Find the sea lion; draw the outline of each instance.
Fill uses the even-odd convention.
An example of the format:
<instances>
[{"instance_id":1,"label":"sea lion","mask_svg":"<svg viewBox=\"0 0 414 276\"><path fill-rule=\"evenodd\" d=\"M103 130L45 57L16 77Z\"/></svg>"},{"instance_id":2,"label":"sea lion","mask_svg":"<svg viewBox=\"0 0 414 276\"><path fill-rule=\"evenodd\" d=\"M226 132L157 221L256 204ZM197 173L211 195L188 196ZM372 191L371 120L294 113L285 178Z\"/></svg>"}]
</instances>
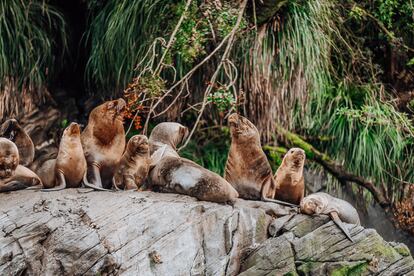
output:
<instances>
[{"instance_id":1,"label":"sea lion","mask_svg":"<svg viewBox=\"0 0 414 276\"><path fill-rule=\"evenodd\" d=\"M225 168L224 179L228 181L238 192L241 198L247 199L268 201L290 206L295 206L286 202L275 200L276 187L271 167L261 146L259 133L256 127L246 118L233 112L228 119L228 123L230 127L231 137L231 144Z\"/></svg>"},{"instance_id":2,"label":"sea lion","mask_svg":"<svg viewBox=\"0 0 414 276\"><path fill-rule=\"evenodd\" d=\"M19 164L19 154L17 146L11 141L5 138L0 138L0 192L4 192L17 190L26 188L31 187L41 188L42 184L40 179L35 173L23 166Z\"/></svg>"},{"instance_id":3,"label":"sea lion","mask_svg":"<svg viewBox=\"0 0 414 276\"><path fill-rule=\"evenodd\" d=\"M351 224L360 225L360 221L359 216L357 211L351 204L346 201L332 196L326 193L320 192L306 196L302 199L300 203L300 211L305 214L310 215L318 215L322 214L329 215L338 227L339 227L349 240L353 242L349 232L345 227L342 222L350 223Z\"/></svg>"},{"instance_id":4,"label":"sea lion","mask_svg":"<svg viewBox=\"0 0 414 276\"><path fill-rule=\"evenodd\" d=\"M274 177L276 184L276 199L292 203L293 204L299 204L304 195L305 187L304 182L303 169L306 156L304 150L297 148L291 148L285 155L283 159L281 164L277 170Z\"/></svg>"},{"instance_id":5,"label":"sea lion","mask_svg":"<svg viewBox=\"0 0 414 276\"><path fill-rule=\"evenodd\" d=\"M19 153L19 159L20 159L19 163L24 166L29 166L33 162L35 154L35 148L32 140L28 134L24 130L15 119L9 119L2 124L0 128L0 136L8 139L15 143L18 149Z\"/></svg>"},{"instance_id":6,"label":"sea lion","mask_svg":"<svg viewBox=\"0 0 414 276\"><path fill-rule=\"evenodd\" d=\"M144 180L147 178L150 166L151 161L149 151L149 145L148 138L143 135L134 135L128 142L124 153L118 166L113 179L113 183L116 189L123 189L132 190L136 190L142 185Z\"/></svg>"},{"instance_id":7,"label":"sea lion","mask_svg":"<svg viewBox=\"0 0 414 276\"><path fill-rule=\"evenodd\" d=\"M83 151L80 138L80 126L76 123L71 123L64 131L61 140L57 157L54 163L51 163L49 167L54 170L51 171L54 176L54 188L45 190L43 191L56 191L68 188L76 188L81 186L81 183L86 171L86 160Z\"/></svg>"},{"instance_id":8,"label":"sea lion","mask_svg":"<svg viewBox=\"0 0 414 276\"><path fill-rule=\"evenodd\" d=\"M210 171L187 159L180 157L175 150L177 145L184 141L188 134L188 129L177 123L161 123L154 128L149 138L150 146L155 152L151 155L152 167L150 171L148 180L152 188L158 189L162 192L178 193L193 196L200 200L224 203L234 203L238 195L237 191L224 179L218 175Z\"/></svg>"},{"instance_id":9,"label":"sea lion","mask_svg":"<svg viewBox=\"0 0 414 276\"><path fill-rule=\"evenodd\" d=\"M83 180L85 186L98 190L103 190L112 186L112 180L116 167L121 159L125 148L125 133L123 125L123 114L126 104L124 100L120 99L105 102L92 110L89 116L88 124L81 134L81 141L87 163L87 171L84 176ZM93 180L90 183L89 179Z\"/></svg>"},{"instance_id":10,"label":"sea lion","mask_svg":"<svg viewBox=\"0 0 414 276\"><path fill-rule=\"evenodd\" d=\"M188 128L178 123L172 122L164 122L159 124L153 129L149 138L150 148L150 154L152 155L156 150L165 145L169 146L172 150L176 151L176 146L186 139L188 138L189 132Z\"/></svg>"}]
</instances>

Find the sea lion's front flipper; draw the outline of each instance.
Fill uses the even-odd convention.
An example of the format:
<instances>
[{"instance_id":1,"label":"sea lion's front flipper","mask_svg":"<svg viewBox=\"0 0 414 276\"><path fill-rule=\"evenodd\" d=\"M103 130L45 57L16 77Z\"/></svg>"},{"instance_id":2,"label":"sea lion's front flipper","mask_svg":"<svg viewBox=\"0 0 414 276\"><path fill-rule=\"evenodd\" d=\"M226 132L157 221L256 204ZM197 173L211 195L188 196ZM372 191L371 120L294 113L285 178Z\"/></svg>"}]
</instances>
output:
<instances>
[{"instance_id":1,"label":"sea lion's front flipper","mask_svg":"<svg viewBox=\"0 0 414 276\"><path fill-rule=\"evenodd\" d=\"M299 208L299 206L297 205L286 202L273 199L272 199L262 196L262 201L271 202L287 206L295 208Z\"/></svg>"},{"instance_id":2,"label":"sea lion's front flipper","mask_svg":"<svg viewBox=\"0 0 414 276\"><path fill-rule=\"evenodd\" d=\"M0 188L0 192L7 192L14 191L24 189L28 188L27 187L27 185L19 181L14 180L7 183L1 185Z\"/></svg>"},{"instance_id":3,"label":"sea lion's front flipper","mask_svg":"<svg viewBox=\"0 0 414 276\"><path fill-rule=\"evenodd\" d=\"M355 242L354 241L351 236L348 230L343 223L339 217L337 212L329 212L330 216L334 222L341 230L345 235L351 242Z\"/></svg>"},{"instance_id":4,"label":"sea lion's front flipper","mask_svg":"<svg viewBox=\"0 0 414 276\"><path fill-rule=\"evenodd\" d=\"M121 191L121 189L117 186L115 178L115 175L112 179L112 183L114 188L115 188L116 191Z\"/></svg>"},{"instance_id":5,"label":"sea lion's front flipper","mask_svg":"<svg viewBox=\"0 0 414 276\"><path fill-rule=\"evenodd\" d=\"M103 188L102 185L102 181L101 181L99 165L97 163L93 162L91 168L92 166L92 170L93 178L94 182L92 183L89 182L87 178L87 173L88 173L87 169L86 171L83 178L83 182L86 187L91 188L95 190L104 191L111 191L111 190Z\"/></svg>"},{"instance_id":6,"label":"sea lion's front flipper","mask_svg":"<svg viewBox=\"0 0 414 276\"><path fill-rule=\"evenodd\" d=\"M64 175L63 172L59 171L57 172L56 183L57 184L54 188L46 189L42 189L43 192L47 192L56 191L62 190L66 188L66 180Z\"/></svg>"}]
</instances>

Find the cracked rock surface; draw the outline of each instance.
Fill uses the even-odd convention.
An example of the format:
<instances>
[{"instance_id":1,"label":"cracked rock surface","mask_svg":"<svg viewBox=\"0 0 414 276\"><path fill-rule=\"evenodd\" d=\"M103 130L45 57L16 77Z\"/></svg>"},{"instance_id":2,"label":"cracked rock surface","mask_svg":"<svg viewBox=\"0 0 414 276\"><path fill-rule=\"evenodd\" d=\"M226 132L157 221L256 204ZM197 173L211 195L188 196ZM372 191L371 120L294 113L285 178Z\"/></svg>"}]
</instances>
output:
<instances>
[{"instance_id":1,"label":"cracked rock surface","mask_svg":"<svg viewBox=\"0 0 414 276\"><path fill-rule=\"evenodd\" d=\"M361 271L366 274L391 275L414 275L414 262L407 247L402 244L386 243L374 230L352 225L347 225L356 243L349 242L327 217L313 218L298 214L286 222L289 208L270 203L238 200L234 206L199 201L188 196L147 192L89 192L85 189L68 189L58 192L20 191L0 195L0 275L235 275L239 273L246 275L321 275L339 272L348 273ZM270 238L268 231L276 236Z\"/></svg>"}]
</instances>

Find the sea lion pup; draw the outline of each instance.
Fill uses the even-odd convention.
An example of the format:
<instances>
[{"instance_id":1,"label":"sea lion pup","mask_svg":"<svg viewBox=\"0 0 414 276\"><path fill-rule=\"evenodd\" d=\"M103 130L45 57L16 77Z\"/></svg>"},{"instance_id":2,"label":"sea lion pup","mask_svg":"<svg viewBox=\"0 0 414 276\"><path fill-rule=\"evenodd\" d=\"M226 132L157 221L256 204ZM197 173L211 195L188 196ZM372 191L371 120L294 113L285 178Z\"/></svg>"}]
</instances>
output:
<instances>
[{"instance_id":1,"label":"sea lion pup","mask_svg":"<svg viewBox=\"0 0 414 276\"><path fill-rule=\"evenodd\" d=\"M54 176L54 188L43 190L44 191L56 191L68 188L76 188L81 186L81 183L86 171L86 160L83 151L80 138L80 126L76 123L71 123L64 131L61 140L57 157L54 163L51 163L49 167L54 170L51 171Z\"/></svg>"},{"instance_id":2,"label":"sea lion pup","mask_svg":"<svg viewBox=\"0 0 414 276\"><path fill-rule=\"evenodd\" d=\"M256 127L246 118L235 113L229 116L228 121L230 128L232 140L225 168L224 178L237 190L241 198L247 199L269 201L289 206L298 207L292 204L272 199L275 197L276 187L271 167L261 146L259 133Z\"/></svg>"},{"instance_id":3,"label":"sea lion pup","mask_svg":"<svg viewBox=\"0 0 414 276\"><path fill-rule=\"evenodd\" d=\"M162 192L176 193L189 195L201 200L223 203L234 203L238 195L237 191L224 179L218 175L210 171L187 159L180 157L175 150L176 146L185 140L188 134L188 129L177 123L161 123L154 128L149 138L150 146L155 152L151 155L152 167L150 171L148 180L151 187L158 189Z\"/></svg>"},{"instance_id":4,"label":"sea lion pup","mask_svg":"<svg viewBox=\"0 0 414 276\"><path fill-rule=\"evenodd\" d=\"M28 187L37 188L41 188L42 184L39 178L35 173L23 166L19 164L19 154L17 146L11 141L5 138L0 138L0 192L4 192L11 191L28 188Z\"/></svg>"},{"instance_id":5,"label":"sea lion pup","mask_svg":"<svg viewBox=\"0 0 414 276\"><path fill-rule=\"evenodd\" d=\"M19 153L20 160L20 164L24 166L29 166L33 162L35 153L35 148L32 140L29 136L19 124L16 119L9 119L2 124L0 128L0 136L8 139L15 143L18 149Z\"/></svg>"},{"instance_id":6,"label":"sea lion pup","mask_svg":"<svg viewBox=\"0 0 414 276\"><path fill-rule=\"evenodd\" d=\"M105 102L92 110L89 116L88 124L81 134L81 141L87 163L87 171L83 178L84 186L98 190L104 190L112 186L112 180L116 167L121 159L125 148L125 133L123 125L123 114L126 104L124 100L120 99Z\"/></svg>"},{"instance_id":7,"label":"sea lion pup","mask_svg":"<svg viewBox=\"0 0 414 276\"><path fill-rule=\"evenodd\" d=\"M281 164L277 170L274 177L276 184L276 199L288 202L299 205L304 195L305 187L304 182L303 169L306 156L304 150L297 148L291 148L285 155L283 159Z\"/></svg>"},{"instance_id":8,"label":"sea lion pup","mask_svg":"<svg viewBox=\"0 0 414 276\"><path fill-rule=\"evenodd\" d=\"M151 161L149 151L149 145L148 138L143 135L134 135L128 142L124 153L118 166L113 179L113 183L116 189L138 190L138 188L142 185L144 180L147 178L150 166Z\"/></svg>"},{"instance_id":9,"label":"sea lion pup","mask_svg":"<svg viewBox=\"0 0 414 276\"><path fill-rule=\"evenodd\" d=\"M300 203L300 209L302 213L310 215L317 215L322 214L329 215L334 222L339 227L349 240L353 242L348 230L345 227L342 222L350 223L351 224L360 225L360 221L359 216L357 211L351 204L346 201L332 196L327 193L319 192L307 196L302 199Z\"/></svg>"}]
</instances>

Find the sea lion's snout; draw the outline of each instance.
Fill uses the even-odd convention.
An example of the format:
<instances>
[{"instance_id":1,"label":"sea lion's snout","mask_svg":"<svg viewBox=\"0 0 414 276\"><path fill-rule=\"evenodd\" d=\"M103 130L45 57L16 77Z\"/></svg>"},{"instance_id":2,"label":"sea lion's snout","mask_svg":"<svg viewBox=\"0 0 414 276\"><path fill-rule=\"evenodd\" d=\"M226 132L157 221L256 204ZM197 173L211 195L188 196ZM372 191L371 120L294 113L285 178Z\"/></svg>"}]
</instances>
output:
<instances>
[{"instance_id":1,"label":"sea lion's snout","mask_svg":"<svg viewBox=\"0 0 414 276\"><path fill-rule=\"evenodd\" d=\"M122 114L125 110L127 104L126 103L124 99L120 98L116 100L116 110L118 114Z\"/></svg>"},{"instance_id":2,"label":"sea lion's snout","mask_svg":"<svg viewBox=\"0 0 414 276\"><path fill-rule=\"evenodd\" d=\"M80 128L79 124L78 124L74 122L73 122L67 127L68 133L68 134L73 135L80 135Z\"/></svg>"},{"instance_id":3,"label":"sea lion's snout","mask_svg":"<svg viewBox=\"0 0 414 276\"><path fill-rule=\"evenodd\" d=\"M312 215L315 214L316 208L317 207L314 201L306 198L302 200L300 204L300 208L301 212L308 215Z\"/></svg>"},{"instance_id":4,"label":"sea lion's snout","mask_svg":"<svg viewBox=\"0 0 414 276\"><path fill-rule=\"evenodd\" d=\"M149 149L149 143L148 138L144 135L136 135L131 138L131 142L133 145L133 147L137 153L138 152L143 153L148 151Z\"/></svg>"}]
</instances>

